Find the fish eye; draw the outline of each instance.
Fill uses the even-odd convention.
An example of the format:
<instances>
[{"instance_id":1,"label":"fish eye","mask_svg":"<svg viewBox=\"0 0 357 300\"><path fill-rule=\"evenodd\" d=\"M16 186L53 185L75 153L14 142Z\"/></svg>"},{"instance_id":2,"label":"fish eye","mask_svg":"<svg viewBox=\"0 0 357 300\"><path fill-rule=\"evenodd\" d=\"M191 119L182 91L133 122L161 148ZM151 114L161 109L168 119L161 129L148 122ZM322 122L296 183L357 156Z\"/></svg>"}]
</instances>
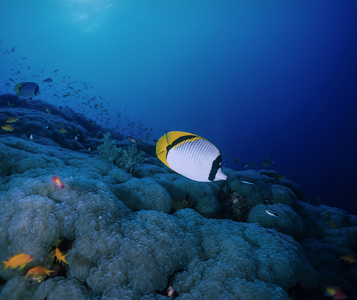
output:
<instances>
[{"instance_id":1,"label":"fish eye","mask_svg":"<svg viewBox=\"0 0 357 300\"><path fill-rule=\"evenodd\" d=\"M30 256L29 259L32 259L34 257Z\"/></svg>"}]
</instances>

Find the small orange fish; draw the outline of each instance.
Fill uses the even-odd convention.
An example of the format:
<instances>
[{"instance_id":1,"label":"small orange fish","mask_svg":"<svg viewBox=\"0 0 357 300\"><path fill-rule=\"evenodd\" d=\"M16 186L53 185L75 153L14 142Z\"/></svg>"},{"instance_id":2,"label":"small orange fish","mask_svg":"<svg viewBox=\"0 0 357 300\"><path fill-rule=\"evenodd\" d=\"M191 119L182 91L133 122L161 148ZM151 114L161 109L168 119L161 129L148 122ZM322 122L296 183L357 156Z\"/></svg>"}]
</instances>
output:
<instances>
[{"instance_id":1,"label":"small orange fish","mask_svg":"<svg viewBox=\"0 0 357 300\"><path fill-rule=\"evenodd\" d=\"M4 269L5 271L8 267L13 268L20 266L20 269L23 269L27 263L28 263L33 260L33 256L26 254L20 253L16 255L11 257L10 257L8 261L3 261L4 265Z\"/></svg>"},{"instance_id":2,"label":"small orange fish","mask_svg":"<svg viewBox=\"0 0 357 300\"><path fill-rule=\"evenodd\" d=\"M62 189L66 187L67 186L64 186L61 180L57 174L52 178L52 180L55 185L55 189L57 189L57 187L61 188Z\"/></svg>"},{"instance_id":3,"label":"small orange fish","mask_svg":"<svg viewBox=\"0 0 357 300\"><path fill-rule=\"evenodd\" d=\"M354 256L350 255L345 255L343 256L339 256L340 259L347 263L352 264L356 263L356 260Z\"/></svg>"},{"instance_id":4,"label":"small orange fish","mask_svg":"<svg viewBox=\"0 0 357 300\"><path fill-rule=\"evenodd\" d=\"M61 250L60 252L59 248L56 248L55 253L55 255L58 261L63 261L65 263L69 264L66 260L67 253L66 255L62 255Z\"/></svg>"},{"instance_id":5,"label":"small orange fish","mask_svg":"<svg viewBox=\"0 0 357 300\"><path fill-rule=\"evenodd\" d=\"M9 118L5 121L8 123L13 123L19 120L19 118L15 118L11 117L12 118Z\"/></svg>"},{"instance_id":6,"label":"small orange fish","mask_svg":"<svg viewBox=\"0 0 357 300\"><path fill-rule=\"evenodd\" d=\"M39 266L35 267L29 270L25 276L32 275L36 276L40 276L44 274L48 274L46 275L50 276L50 273L55 272L52 270L48 270L44 267Z\"/></svg>"},{"instance_id":7,"label":"small orange fish","mask_svg":"<svg viewBox=\"0 0 357 300\"><path fill-rule=\"evenodd\" d=\"M347 299L347 297L343 291L342 291L340 287L336 286L328 286L327 288L326 286L325 295L328 296L332 296L334 300L335 299Z\"/></svg>"},{"instance_id":8,"label":"small orange fish","mask_svg":"<svg viewBox=\"0 0 357 300\"><path fill-rule=\"evenodd\" d=\"M67 130L63 128L60 128L59 132L60 131L62 133L67 133Z\"/></svg>"},{"instance_id":9,"label":"small orange fish","mask_svg":"<svg viewBox=\"0 0 357 300\"><path fill-rule=\"evenodd\" d=\"M15 129L11 126L9 125L6 125L2 126L2 129L6 131L12 131Z\"/></svg>"}]
</instances>

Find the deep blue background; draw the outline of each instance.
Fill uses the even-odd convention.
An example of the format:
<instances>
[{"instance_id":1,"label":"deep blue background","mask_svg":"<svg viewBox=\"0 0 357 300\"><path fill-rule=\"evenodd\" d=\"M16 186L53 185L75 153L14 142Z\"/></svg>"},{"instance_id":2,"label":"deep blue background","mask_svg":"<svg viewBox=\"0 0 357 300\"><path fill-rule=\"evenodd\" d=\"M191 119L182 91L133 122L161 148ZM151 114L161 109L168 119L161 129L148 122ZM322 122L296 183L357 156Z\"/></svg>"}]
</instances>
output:
<instances>
[{"instance_id":1,"label":"deep blue background","mask_svg":"<svg viewBox=\"0 0 357 300\"><path fill-rule=\"evenodd\" d=\"M61 74L101 87L106 100L119 109L128 106L128 115L154 129L154 136L158 138L167 130L181 130L195 133L209 139L222 151L226 165L235 168L246 162L261 164L266 156L275 161L273 168L300 184L309 198L319 196L322 203L343 208L356 214L357 158L357 108L357 1L349 1L232 1L191 1L175 0L171 1L131 0L119 1L69 0L27 1L0 1L0 26L1 52L0 58L1 92L12 91L3 84L11 76L16 80L10 70L24 56L33 68L26 75L28 80L43 67L48 74L59 67ZM16 46L14 53L4 55L4 50ZM42 88L44 100L51 93ZM53 90L61 87L61 83L54 82ZM235 163L234 158L240 158L240 164ZM61 106L61 99L53 100ZM81 99L72 98L72 104Z\"/></svg>"}]
</instances>

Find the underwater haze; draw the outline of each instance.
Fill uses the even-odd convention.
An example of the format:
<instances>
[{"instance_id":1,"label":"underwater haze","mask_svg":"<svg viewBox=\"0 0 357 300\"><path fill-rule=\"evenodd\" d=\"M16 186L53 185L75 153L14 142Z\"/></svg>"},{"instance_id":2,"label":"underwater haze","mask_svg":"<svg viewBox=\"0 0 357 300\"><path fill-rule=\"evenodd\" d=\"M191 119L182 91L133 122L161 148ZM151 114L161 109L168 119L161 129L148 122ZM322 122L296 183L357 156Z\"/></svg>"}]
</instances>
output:
<instances>
[{"instance_id":1,"label":"underwater haze","mask_svg":"<svg viewBox=\"0 0 357 300\"><path fill-rule=\"evenodd\" d=\"M122 110L125 106L130 117L153 129L156 140L166 131L177 130L192 132L210 140L222 151L224 166L240 169L247 163L253 164L253 168L261 168L266 156L275 163L269 167L301 184L309 198L357 213L355 194L357 160L356 117L357 83L357 28L355 21L357 14L356 1L248 1L146 1L74 0L26 1L1 1L0 7L3 15L0 21L1 50L17 47L12 58L26 56L30 66L49 71L59 69L63 75L94 84L101 89L112 106ZM9 79L9 56L1 55L1 75L3 79ZM12 92L13 85L0 91ZM27 73L27 80L35 74ZM56 103L61 106L61 98Z\"/></svg>"},{"instance_id":2,"label":"underwater haze","mask_svg":"<svg viewBox=\"0 0 357 300\"><path fill-rule=\"evenodd\" d=\"M357 209L355 191L357 183L357 1L347 0L300 1L180 0L0 0L0 226L0 300L76 299L189 300L203 299L246 300L275 299L284 300L357 299Z\"/></svg>"}]
</instances>

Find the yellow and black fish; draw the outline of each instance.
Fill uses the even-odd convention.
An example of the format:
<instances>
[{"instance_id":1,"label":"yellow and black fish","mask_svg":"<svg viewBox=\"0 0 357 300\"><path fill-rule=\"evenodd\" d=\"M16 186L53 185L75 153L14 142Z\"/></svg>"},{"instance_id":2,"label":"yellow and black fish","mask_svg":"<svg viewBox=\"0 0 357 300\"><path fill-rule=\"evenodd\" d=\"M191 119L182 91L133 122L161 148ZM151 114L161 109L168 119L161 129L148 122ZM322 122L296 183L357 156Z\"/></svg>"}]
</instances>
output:
<instances>
[{"instance_id":1,"label":"yellow and black fish","mask_svg":"<svg viewBox=\"0 0 357 300\"><path fill-rule=\"evenodd\" d=\"M20 82L22 83L17 83L14 88L14 92L15 91L17 95L25 97L30 98L34 97L40 94L39 87L37 83L31 82Z\"/></svg>"},{"instance_id":2,"label":"yellow and black fish","mask_svg":"<svg viewBox=\"0 0 357 300\"><path fill-rule=\"evenodd\" d=\"M156 147L156 155L164 164L176 172L190 179L201 182L206 182L222 180L226 180L227 176L221 171L222 163L222 156L219 150L211 143L207 140L194 134L178 131L172 131L167 133L158 140Z\"/></svg>"}]
</instances>

